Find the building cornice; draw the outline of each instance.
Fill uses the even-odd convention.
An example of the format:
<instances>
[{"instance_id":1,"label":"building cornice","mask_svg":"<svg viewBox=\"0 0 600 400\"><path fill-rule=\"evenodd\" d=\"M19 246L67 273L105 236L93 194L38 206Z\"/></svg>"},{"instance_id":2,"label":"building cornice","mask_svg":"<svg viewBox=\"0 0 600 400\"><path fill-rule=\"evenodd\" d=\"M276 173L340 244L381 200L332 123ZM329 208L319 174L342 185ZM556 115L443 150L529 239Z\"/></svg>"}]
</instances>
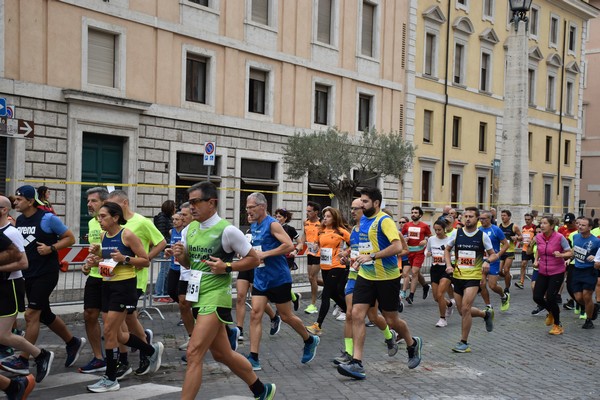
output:
<instances>
[{"instance_id":1,"label":"building cornice","mask_svg":"<svg viewBox=\"0 0 600 400\"><path fill-rule=\"evenodd\" d=\"M588 20L600 16L600 9L597 8L581 0L547 0L547 2L560 8L581 18Z\"/></svg>"}]
</instances>

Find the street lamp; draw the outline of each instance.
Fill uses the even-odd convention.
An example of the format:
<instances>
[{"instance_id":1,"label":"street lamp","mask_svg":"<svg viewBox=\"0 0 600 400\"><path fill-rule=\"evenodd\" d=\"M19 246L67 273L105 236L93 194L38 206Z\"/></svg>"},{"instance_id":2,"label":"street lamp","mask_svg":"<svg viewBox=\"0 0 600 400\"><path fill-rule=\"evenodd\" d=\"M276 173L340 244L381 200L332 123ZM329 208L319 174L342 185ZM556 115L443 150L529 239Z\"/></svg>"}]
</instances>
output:
<instances>
[{"instance_id":1,"label":"street lamp","mask_svg":"<svg viewBox=\"0 0 600 400\"><path fill-rule=\"evenodd\" d=\"M515 26L515 30L518 31L518 25L519 21L525 21L526 31L528 30L528 18L525 14L531 9L532 0L509 0L510 8L513 13L512 21Z\"/></svg>"}]
</instances>

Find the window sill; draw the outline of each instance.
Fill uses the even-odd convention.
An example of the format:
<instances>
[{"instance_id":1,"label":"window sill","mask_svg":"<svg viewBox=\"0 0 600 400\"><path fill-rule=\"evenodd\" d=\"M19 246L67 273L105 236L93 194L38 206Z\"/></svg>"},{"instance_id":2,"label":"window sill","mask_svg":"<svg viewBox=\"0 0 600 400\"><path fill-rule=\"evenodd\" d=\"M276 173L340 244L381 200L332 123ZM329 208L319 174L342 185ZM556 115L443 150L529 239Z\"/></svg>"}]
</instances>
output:
<instances>
[{"instance_id":1,"label":"window sill","mask_svg":"<svg viewBox=\"0 0 600 400\"><path fill-rule=\"evenodd\" d=\"M421 74L422 78L427 79L433 81L439 81L439 78L435 76L426 74Z\"/></svg>"},{"instance_id":2,"label":"window sill","mask_svg":"<svg viewBox=\"0 0 600 400\"><path fill-rule=\"evenodd\" d=\"M277 34L278 32L277 28L272 26L268 25L261 24L251 20L247 20L246 19L245 24L250 26Z\"/></svg>"}]
</instances>

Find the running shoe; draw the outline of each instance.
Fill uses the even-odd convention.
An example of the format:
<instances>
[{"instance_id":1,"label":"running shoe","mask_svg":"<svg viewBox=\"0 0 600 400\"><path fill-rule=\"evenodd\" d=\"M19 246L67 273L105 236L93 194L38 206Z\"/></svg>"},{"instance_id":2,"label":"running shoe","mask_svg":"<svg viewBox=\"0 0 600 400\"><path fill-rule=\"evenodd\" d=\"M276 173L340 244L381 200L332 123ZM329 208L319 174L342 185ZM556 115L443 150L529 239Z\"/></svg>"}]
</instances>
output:
<instances>
[{"instance_id":1,"label":"running shoe","mask_svg":"<svg viewBox=\"0 0 600 400\"><path fill-rule=\"evenodd\" d=\"M346 319L346 313L341 312L336 318L337 321L345 321Z\"/></svg>"},{"instance_id":2,"label":"running shoe","mask_svg":"<svg viewBox=\"0 0 600 400\"><path fill-rule=\"evenodd\" d=\"M246 339L245 338L242 332L240 332L240 334L238 338L238 342L242 342Z\"/></svg>"},{"instance_id":3,"label":"running shoe","mask_svg":"<svg viewBox=\"0 0 600 400\"><path fill-rule=\"evenodd\" d=\"M447 325L447 320L444 318L440 318L436 324L435 326L438 327L446 327Z\"/></svg>"},{"instance_id":4,"label":"running shoe","mask_svg":"<svg viewBox=\"0 0 600 400\"><path fill-rule=\"evenodd\" d=\"M495 310L491 309L485 311L485 315L484 319L485 325L487 332L492 332L494 324L493 325L494 317L494 311Z\"/></svg>"},{"instance_id":5,"label":"running shoe","mask_svg":"<svg viewBox=\"0 0 600 400\"><path fill-rule=\"evenodd\" d=\"M184 326L184 323L182 319L181 318L177 324L177 326Z\"/></svg>"},{"instance_id":6,"label":"running shoe","mask_svg":"<svg viewBox=\"0 0 600 400\"><path fill-rule=\"evenodd\" d=\"M359 362L355 361L351 361L350 363L344 364L339 364L337 367L338 373L344 376L359 380L365 380L366 376L364 368Z\"/></svg>"},{"instance_id":7,"label":"running shoe","mask_svg":"<svg viewBox=\"0 0 600 400\"><path fill-rule=\"evenodd\" d=\"M182 363L183 365L187 365L187 355L183 355L181 358Z\"/></svg>"},{"instance_id":8,"label":"running shoe","mask_svg":"<svg viewBox=\"0 0 600 400\"><path fill-rule=\"evenodd\" d=\"M87 386L88 391L95 393L103 393L112 391L116 391L120 389L120 384L119 386L118 380L113 381L109 380L107 376L103 376L98 382L92 385Z\"/></svg>"},{"instance_id":9,"label":"running shoe","mask_svg":"<svg viewBox=\"0 0 600 400\"><path fill-rule=\"evenodd\" d=\"M534 316L540 315L545 309L539 305L530 313Z\"/></svg>"},{"instance_id":10,"label":"running shoe","mask_svg":"<svg viewBox=\"0 0 600 400\"><path fill-rule=\"evenodd\" d=\"M30 374L22 377L18 377L11 379L12 382L16 382L17 388L15 392L6 392L7 400L22 400L26 399L28 395L32 392L36 384L33 375Z\"/></svg>"},{"instance_id":11,"label":"running shoe","mask_svg":"<svg viewBox=\"0 0 600 400\"><path fill-rule=\"evenodd\" d=\"M405 298L405 299L408 304L411 305L413 304L413 299L410 295Z\"/></svg>"},{"instance_id":12,"label":"running shoe","mask_svg":"<svg viewBox=\"0 0 600 400\"><path fill-rule=\"evenodd\" d=\"M318 313L318 309L317 308L314 304L311 304L303 311L308 314L313 314Z\"/></svg>"},{"instance_id":13,"label":"running shoe","mask_svg":"<svg viewBox=\"0 0 600 400\"><path fill-rule=\"evenodd\" d=\"M580 313L579 319L587 319L587 315L584 311L583 313Z\"/></svg>"},{"instance_id":14,"label":"running shoe","mask_svg":"<svg viewBox=\"0 0 600 400\"><path fill-rule=\"evenodd\" d=\"M573 299L569 299L564 305L563 303L563 308L567 310L573 310L575 308L575 304Z\"/></svg>"},{"instance_id":15,"label":"running shoe","mask_svg":"<svg viewBox=\"0 0 600 400\"><path fill-rule=\"evenodd\" d=\"M124 363L119 361L117 365L116 376L116 380L121 380L125 378L125 377L133 372L132 368L131 368L129 363L127 362Z\"/></svg>"},{"instance_id":16,"label":"running shoe","mask_svg":"<svg viewBox=\"0 0 600 400\"><path fill-rule=\"evenodd\" d=\"M580 315L581 311L579 304L576 303L573 309L575 315Z\"/></svg>"},{"instance_id":17,"label":"running shoe","mask_svg":"<svg viewBox=\"0 0 600 400\"><path fill-rule=\"evenodd\" d=\"M510 305L510 293L506 292L505 291L505 295L503 299L502 298L501 311L506 311L509 309Z\"/></svg>"},{"instance_id":18,"label":"running shoe","mask_svg":"<svg viewBox=\"0 0 600 400\"><path fill-rule=\"evenodd\" d=\"M560 335L564 333L564 327L563 329L562 325L558 325L554 324L552 328L549 332L549 334L554 335Z\"/></svg>"},{"instance_id":19,"label":"running shoe","mask_svg":"<svg viewBox=\"0 0 600 400\"><path fill-rule=\"evenodd\" d=\"M307 343L304 344L303 353L301 360L302 363L304 364L308 363L313 360L316 355L317 348L320 342L320 338L318 336L314 335L311 337L313 338L313 342L309 344Z\"/></svg>"},{"instance_id":20,"label":"running shoe","mask_svg":"<svg viewBox=\"0 0 600 400\"><path fill-rule=\"evenodd\" d=\"M266 383L264 384L265 390L257 397L254 398L257 400L270 400L274 399L276 391L276 385L273 383Z\"/></svg>"},{"instance_id":21,"label":"running shoe","mask_svg":"<svg viewBox=\"0 0 600 400\"><path fill-rule=\"evenodd\" d=\"M141 354L140 355L138 370L137 368L134 373L137 375L143 375L147 373L148 373L150 365L149 357Z\"/></svg>"},{"instance_id":22,"label":"running shoe","mask_svg":"<svg viewBox=\"0 0 600 400\"><path fill-rule=\"evenodd\" d=\"M14 355L14 349L8 346L2 345L0 343L0 360L10 357Z\"/></svg>"},{"instance_id":23,"label":"running shoe","mask_svg":"<svg viewBox=\"0 0 600 400\"><path fill-rule=\"evenodd\" d=\"M471 351L471 349L469 345L461 341L459 341L452 349L453 352L460 353L470 353Z\"/></svg>"},{"instance_id":24,"label":"running shoe","mask_svg":"<svg viewBox=\"0 0 600 400\"><path fill-rule=\"evenodd\" d=\"M81 338L73 337L74 341L72 345L66 344L66 350L67 356L65 362L65 367L70 367L75 364L75 363L79 357L80 353L86 342L87 342L85 338Z\"/></svg>"},{"instance_id":25,"label":"running shoe","mask_svg":"<svg viewBox=\"0 0 600 400\"><path fill-rule=\"evenodd\" d=\"M253 371L258 371L262 370L262 368L259 361L254 359L250 354L247 356L246 357L250 363Z\"/></svg>"},{"instance_id":26,"label":"running shoe","mask_svg":"<svg viewBox=\"0 0 600 400\"><path fill-rule=\"evenodd\" d=\"M387 346L388 352L388 356L392 357L397 354L398 350L398 346L396 342L397 336L398 336L396 332L394 330L390 330L392 337L389 339L385 339L385 343Z\"/></svg>"},{"instance_id":27,"label":"running shoe","mask_svg":"<svg viewBox=\"0 0 600 400\"><path fill-rule=\"evenodd\" d=\"M295 293L296 299L294 300L292 300L294 311L298 311L299 307L299 303L302 297L301 293Z\"/></svg>"},{"instance_id":28,"label":"running shoe","mask_svg":"<svg viewBox=\"0 0 600 400\"><path fill-rule=\"evenodd\" d=\"M336 317L341 313L341 308L336 304L334 307L332 314L335 318Z\"/></svg>"},{"instance_id":29,"label":"running shoe","mask_svg":"<svg viewBox=\"0 0 600 400\"><path fill-rule=\"evenodd\" d=\"M419 365L421 361L422 339L419 337L413 337L414 342L412 346L407 346L408 360L408 369L414 369Z\"/></svg>"},{"instance_id":30,"label":"running shoe","mask_svg":"<svg viewBox=\"0 0 600 400\"><path fill-rule=\"evenodd\" d=\"M188 340L177 348L181 351L183 351L187 350L189 343L190 340L188 336Z\"/></svg>"},{"instance_id":31,"label":"running shoe","mask_svg":"<svg viewBox=\"0 0 600 400\"><path fill-rule=\"evenodd\" d=\"M35 359L36 365L36 383L40 383L50 372L52 363L54 358L54 353L50 351L44 350L46 349L41 349L40 355Z\"/></svg>"},{"instance_id":32,"label":"running shoe","mask_svg":"<svg viewBox=\"0 0 600 400\"><path fill-rule=\"evenodd\" d=\"M150 363L149 372L153 373L157 371L160 368L161 364L162 356L164 349L164 345L160 342L158 342L152 345L155 351L154 352L149 358ZM237 340L236 338L236 342L237 344Z\"/></svg>"},{"instance_id":33,"label":"running shoe","mask_svg":"<svg viewBox=\"0 0 600 400\"><path fill-rule=\"evenodd\" d=\"M311 325L307 326L306 327L307 331L312 334L315 335L319 336L322 334L322 330L319 326L317 322L316 322Z\"/></svg>"},{"instance_id":34,"label":"running shoe","mask_svg":"<svg viewBox=\"0 0 600 400\"><path fill-rule=\"evenodd\" d=\"M105 372L106 370L106 364L105 360L103 360L99 359L95 357L83 367L79 368L79 372L81 373L90 374L88 373Z\"/></svg>"},{"instance_id":35,"label":"running shoe","mask_svg":"<svg viewBox=\"0 0 600 400\"><path fill-rule=\"evenodd\" d=\"M510 288L511 284L509 282L509 285L504 289L504 293L508 293L510 292Z\"/></svg>"},{"instance_id":36,"label":"running shoe","mask_svg":"<svg viewBox=\"0 0 600 400\"><path fill-rule=\"evenodd\" d=\"M546 326L550 326L554 324L554 318L552 314L550 313L548 313L545 320L545 324Z\"/></svg>"},{"instance_id":37,"label":"running shoe","mask_svg":"<svg viewBox=\"0 0 600 400\"><path fill-rule=\"evenodd\" d=\"M239 327L235 326L228 329L227 328L229 342L231 347L233 351L237 351L238 347L239 340L238 339L240 335L240 332Z\"/></svg>"},{"instance_id":38,"label":"running shoe","mask_svg":"<svg viewBox=\"0 0 600 400\"><path fill-rule=\"evenodd\" d=\"M423 286L423 298L424 300L428 298L430 293L431 285L429 284L425 285L427 286Z\"/></svg>"},{"instance_id":39,"label":"running shoe","mask_svg":"<svg viewBox=\"0 0 600 400\"><path fill-rule=\"evenodd\" d=\"M365 324L366 327L375 327L375 324L373 322L369 320L369 322L368 320Z\"/></svg>"},{"instance_id":40,"label":"running shoe","mask_svg":"<svg viewBox=\"0 0 600 400\"><path fill-rule=\"evenodd\" d=\"M271 321L270 335L272 336L275 335L280 331L281 323L281 319L279 315L275 315L275 319L274 317ZM236 342L237 344L237 339Z\"/></svg>"},{"instance_id":41,"label":"running shoe","mask_svg":"<svg viewBox=\"0 0 600 400\"><path fill-rule=\"evenodd\" d=\"M403 312L404 308L404 304L402 300L402 297L400 297L398 307L398 312L401 313Z\"/></svg>"},{"instance_id":42,"label":"running shoe","mask_svg":"<svg viewBox=\"0 0 600 400\"><path fill-rule=\"evenodd\" d=\"M5 359L0 363L0 367L5 370L12 373L22 375L30 375L29 368L29 361L23 357L15 355Z\"/></svg>"},{"instance_id":43,"label":"running shoe","mask_svg":"<svg viewBox=\"0 0 600 400\"><path fill-rule=\"evenodd\" d=\"M454 312L455 306L456 304L454 299L453 298L450 302L450 306L447 306L447 308L445 314L446 319L447 319L452 316L453 312Z\"/></svg>"},{"instance_id":44,"label":"running shoe","mask_svg":"<svg viewBox=\"0 0 600 400\"><path fill-rule=\"evenodd\" d=\"M345 351L341 351L342 354L339 356L333 359L332 361L334 365L345 364L351 362L352 358L352 357L349 353Z\"/></svg>"},{"instance_id":45,"label":"running shoe","mask_svg":"<svg viewBox=\"0 0 600 400\"><path fill-rule=\"evenodd\" d=\"M594 325L591 319L586 319L582 327L584 329L594 329Z\"/></svg>"},{"instance_id":46,"label":"running shoe","mask_svg":"<svg viewBox=\"0 0 600 400\"><path fill-rule=\"evenodd\" d=\"M515 282L515 286L520 289L524 289L524 283L522 282Z\"/></svg>"}]
</instances>

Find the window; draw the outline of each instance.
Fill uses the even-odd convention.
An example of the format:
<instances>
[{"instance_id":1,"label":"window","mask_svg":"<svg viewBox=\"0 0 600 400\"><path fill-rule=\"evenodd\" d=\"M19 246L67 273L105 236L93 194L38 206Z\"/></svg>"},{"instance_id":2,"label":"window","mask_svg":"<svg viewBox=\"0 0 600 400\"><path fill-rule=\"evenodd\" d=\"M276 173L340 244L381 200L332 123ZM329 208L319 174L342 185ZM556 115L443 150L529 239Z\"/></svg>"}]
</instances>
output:
<instances>
[{"instance_id":1,"label":"window","mask_svg":"<svg viewBox=\"0 0 600 400\"><path fill-rule=\"evenodd\" d=\"M246 197L253 192L262 192L266 197L268 205L267 212L270 213L274 210L274 194L272 192L277 190L278 183L277 178L277 162L247 159L241 159L241 176L240 213L240 224L239 228L244 232L250 225L247 218L247 213L245 208L246 202Z\"/></svg>"},{"instance_id":2,"label":"window","mask_svg":"<svg viewBox=\"0 0 600 400\"><path fill-rule=\"evenodd\" d=\"M431 195L432 175L432 171L424 170L423 169L421 177L421 207L431 207L431 203L432 199Z\"/></svg>"},{"instance_id":3,"label":"window","mask_svg":"<svg viewBox=\"0 0 600 400\"><path fill-rule=\"evenodd\" d=\"M528 132L528 157L529 161L532 161L532 148L533 148L532 144L533 138L533 134L532 132Z\"/></svg>"},{"instance_id":4,"label":"window","mask_svg":"<svg viewBox=\"0 0 600 400\"><path fill-rule=\"evenodd\" d=\"M484 19L492 19L494 15L494 0L483 0L483 13Z\"/></svg>"},{"instance_id":5,"label":"window","mask_svg":"<svg viewBox=\"0 0 600 400\"><path fill-rule=\"evenodd\" d=\"M248 111L254 113L265 114L266 104L266 88L267 72L251 68L249 82Z\"/></svg>"},{"instance_id":6,"label":"window","mask_svg":"<svg viewBox=\"0 0 600 400\"><path fill-rule=\"evenodd\" d=\"M563 187L563 214L569 213L571 211L570 208L570 186L566 185L564 186Z\"/></svg>"},{"instance_id":7,"label":"window","mask_svg":"<svg viewBox=\"0 0 600 400\"><path fill-rule=\"evenodd\" d=\"M460 199L461 188L460 186L461 176L458 174L452 174L451 177L451 196L450 200L451 204L453 207L457 207L459 205Z\"/></svg>"},{"instance_id":8,"label":"window","mask_svg":"<svg viewBox=\"0 0 600 400\"><path fill-rule=\"evenodd\" d=\"M423 142L426 143L432 143L432 129L433 115L433 111L429 110L424 110L424 117L423 122L424 120L423 133Z\"/></svg>"},{"instance_id":9,"label":"window","mask_svg":"<svg viewBox=\"0 0 600 400\"><path fill-rule=\"evenodd\" d=\"M480 90L486 92L491 91L490 83L491 73L491 54L484 52L481 55L481 60L480 83Z\"/></svg>"},{"instance_id":10,"label":"window","mask_svg":"<svg viewBox=\"0 0 600 400\"><path fill-rule=\"evenodd\" d=\"M570 81L567 81L566 86L566 96L565 113L568 115L573 116L574 110L573 111L574 95L574 83Z\"/></svg>"},{"instance_id":11,"label":"window","mask_svg":"<svg viewBox=\"0 0 600 400\"><path fill-rule=\"evenodd\" d=\"M203 154L181 152L177 152L176 169L176 190L175 201L178 206L183 203L188 201L187 188L197 182L207 180L208 176L208 166L204 166L204 159ZM211 166L211 181L219 186L221 173L220 168L220 156L216 155L215 166Z\"/></svg>"},{"instance_id":12,"label":"window","mask_svg":"<svg viewBox=\"0 0 600 400\"><path fill-rule=\"evenodd\" d=\"M252 5L251 8L252 13L251 14L251 20L257 23L264 25L269 25L269 0L251 0Z\"/></svg>"},{"instance_id":13,"label":"window","mask_svg":"<svg viewBox=\"0 0 600 400\"><path fill-rule=\"evenodd\" d=\"M565 140L564 153L564 165L569 165L570 163L571 142L570 140L569 140Z\"/></svg>"},{"instance_id":14,"label":"window","mask_svg":"<svg viewBox=\"0 0 600 400\"><path fill-rule=\"evenodd\" d=\"M430 76L435 76L436 72L435 68L437 49L436 51L437 43L437 37L435 34L428 32L425 38L425 51L424 70L424 74Z\"/></svg>"},{"instance_id":15,"label":"window","mask_svg":"<svg viewBox=\"0 0 600 400\"><path fill-rule=\"evenodd\" d=\"M484 208L487 202L486 200L487 186L487 181L486 177L480 176L478 176L477 181L477 197L478 207L480 208Z\"/></svg>"},{"instance_id":16,"label":"window","mask_svg":"<svg viewBox=\"0 0 600 400\"><path fill-rule=\"evenodd\" d=\"M545 160L548 164L549 163L551 162L552 146L552 137L548 136L546 136L545 155Z\"/></svg>"},{"instance_id":17,"label":"window","mask_svg":"<svg viewBox=\"0 0 600 400\"><path fill-rule=\"evenodd\" d=\"M547 91L547 102L546 106L547 110L555 110L555 92L556 80L555 76L551 75L548 76Z\"/></svg>"},{"instance_id":18,"label":"window","mask_svg":"<svg viewBox=\"0 0 600 400\"><path fill-rule=\"evenodd\" d=\"M188 101L206 104L207 82L207 59L204 57L189 55L188 54L186 64L186 101Z\"/></svg>"},{"instance_id":19,"label":"window","mask_svg":"<svg viewBox=\"0 0 600 400\"><path fill-rule=\"evenodd\" d=\"M358 131L364 131L370 129L371 125L371 115L372 101L373 97L369 95L365 94L359 94L359 108Z\"/></svg>"},{"instance_id":20,"label":"window","mask_svg":"<svg viewBox=\"0 0 600 400\"><path fill-rule=\"evenodd\" d=\"M569 27L568 48L569 52L575 52L576 48L577 34L577 27L573 25L570 25Z\"/></svg>"},{"instance_id":21,"label":"window","mask_svg":"<svg viewBox=\"0 0 600 400\"><path fill-rule=\"evenodd\" d=\"M550 213L551 211L551 206L552 188L551 184L545 182L544 187L544 213Z\"/></svg>"},{"instance_id":22,"label":"window","mask_svg":"<svg viewBox=\"0 0 600 400\"><path fill-rule=\"evenodd\" d=\"M332 38L331 32L332 22L332 0L318 0L318 6L317 29L317 41L327 44L332 44L331 38Z\"/></svg>"},{"instance_id":23,"label":"window","mask_svg":"<svg viewBox=\"0 0 600 400\"><path fill-rule=\"evenodd\" d=\"M480 122L479 129L479 151L482 152L486 152L487 148L486 143L487 145L487 123L483 122Z\"/></svg>"},{"instance_id":24,"label":"window","mask_svg":"<svg viewBox=\"0 0 600 400\"><path fill-rule=\"evenodd\" d=\"M530 9L529 22L529 30L531 35L537 37L539 28L539 10L537 7L533 7Z\"/></svg>"},{"instance_id":25,"label":"window","mask_svg":"<svg viewBox=\"0 0 600 400\"><path fill-rule=\"evenodd\" d=\"M454 118L453 116L452 135L452 147L456 148L460 147L460 142L461 118L455 116Z\"/></svg>"},{"instance_id":26,"label":"window","mask_svg":"<svg viewBox=\"0 0 600 400\"><path fill-rule=\"evenodd\" d=\"M328 125L328 116L329 96L329 92L330 88L328 86L316 84L315 86L314 113L314 123L322 125Z\"/></svg>"},{"instance_id":27,"label":"window","mask_svg":"<svg viewBox=\"0 0 600 400\"><path fill-rule=\"evenodd\" d=\"M363 2L362 9L362 19L361 42L361 54L370 57L374 57L374 48L373 44L374 40L375 16L375 5L367 2Z\"/></svg>"},{"instance_id":28,"label":"window","mask_svg":"<svg viewBox=\"0 0 600 400\"><path fill-rule=\"evenodd\" d=\"M528 69L528 104L532 106L535 105L535 101L536 81L536 70L534 69Z\"/></svg>"},{"instance_id":29,"label":"window","mask_svg":"<svg viewBox=\"0 0 600 400\"><path fill-rule=\"evenodd\" d=\"M88 34L88 51L87 74L87 83L102 86L115 88L115 82L116 35L109 32L93 29L89 29Z\"/></svg>"},{"instance_id":30,"label":"window","mask_svg":"<svg viewBox=\"0 0 600 400\"><path fill-rule=\"evenodd\" d=\"M551 18L550 22L549 43L551 47L557 47L558 43L559 31L559 17L557 16L552 15Z\"/></svg>"},{"instance_id":31,"label":"window","mask_svg":"<svg viewBox=\"0 0 600 400\"><path fill-rule=\"evenodd\" d=\"M463 67L465 48L464 44L456 43L455 47L454 62L454 73L453 82L456 84L463 84L464 79L463 78Z\"/></svg>"},{"instance_id":32,"label":"window","mask_svg":"<svg viewBox=\"0 0 600 400\"><path fill-rule=\"evenodd\" d=\"M209 0L188 0L189 2L204 6L208 7L209 5Z\"/></svg>"}]
</instances>

